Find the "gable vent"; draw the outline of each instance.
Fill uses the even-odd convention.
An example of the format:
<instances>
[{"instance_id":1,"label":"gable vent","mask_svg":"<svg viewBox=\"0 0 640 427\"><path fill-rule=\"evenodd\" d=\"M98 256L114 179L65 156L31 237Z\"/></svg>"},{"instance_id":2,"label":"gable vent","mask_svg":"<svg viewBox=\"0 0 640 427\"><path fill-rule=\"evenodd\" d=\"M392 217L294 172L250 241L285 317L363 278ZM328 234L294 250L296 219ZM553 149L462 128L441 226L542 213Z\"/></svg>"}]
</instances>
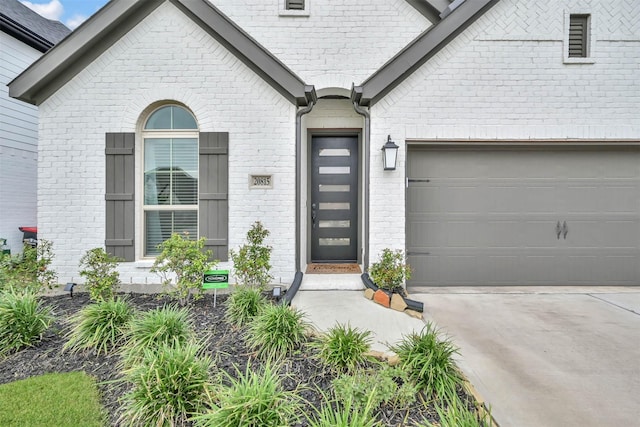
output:
<instances>
[{"instance_id":1,"label":"gable vent","mask_svg":"<svg viewBox=\"0 0 640 427\"><path fill-rule=\"evenodd\" d=\"M289 10L304 10L305 8L305 0L286 0L286 9Z\"/></svg>"},{"instance_id":2,"label":"gable vent","mask_svg":"<svg viewBox=\"0 0 640 427\"><path fill-rule=\"evenodd\" d=\"M587 50L588 42L588 33L589 15L570 15L569 36L569 46L568 57L580 57L585 58L589 55Z\"/></svg>"}]
</instances>

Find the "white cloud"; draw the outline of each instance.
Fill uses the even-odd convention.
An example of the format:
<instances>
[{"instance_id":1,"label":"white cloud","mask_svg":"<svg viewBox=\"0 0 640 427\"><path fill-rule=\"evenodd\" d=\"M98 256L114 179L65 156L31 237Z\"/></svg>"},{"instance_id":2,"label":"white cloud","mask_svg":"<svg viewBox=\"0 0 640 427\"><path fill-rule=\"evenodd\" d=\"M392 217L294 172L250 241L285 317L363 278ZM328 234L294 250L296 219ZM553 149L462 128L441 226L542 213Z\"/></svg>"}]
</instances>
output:
<instances>
[{"instance_id":1,"label":"white cloud","mask_svg":"<svg viewBox=\"0 0 640 427\"><path fill-rule=\"evenodd\" d=\"M70 18L65 21L65 25L72 30L73 30L83 23L88 17L84 15L79 14L75 14Z\"/></svg>"},{"instance_id":2,"label":"white cloud","mask_svg":"<svg viewBox=\"0 0 640 427\"><path fill-rule=\"evenodd\" d=\"M64 10L62 3L58 0L51 0L47 3L33 3L29 1L22 1L23 4L37 13L46 18L52 20L59 20L63 14Z\"/></svg>"}]
</instances>

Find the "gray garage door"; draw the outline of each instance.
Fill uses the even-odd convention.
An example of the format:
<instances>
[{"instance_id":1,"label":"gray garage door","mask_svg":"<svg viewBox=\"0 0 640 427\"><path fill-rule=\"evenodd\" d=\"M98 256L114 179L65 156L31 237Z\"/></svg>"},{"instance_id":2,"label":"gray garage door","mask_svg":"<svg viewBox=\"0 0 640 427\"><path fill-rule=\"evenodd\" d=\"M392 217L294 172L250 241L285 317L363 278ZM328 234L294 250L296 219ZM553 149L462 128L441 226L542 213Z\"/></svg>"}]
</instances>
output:
<instances>
[{"instance_id":1,"label":"gray garage door","mask_svg":"<svg viewBox=\"0 0 640 427\"><path fill-rule=\"evenodd\" d=\"M516 148L512 149L424 148L409 146L408 171L406 240L408 259L414 270L409 286L472 285L635 285L640 283L639 246L640 242L640 151L622 148L608 150L584 148L546 149Z\"/></svg>"}]
</instances>

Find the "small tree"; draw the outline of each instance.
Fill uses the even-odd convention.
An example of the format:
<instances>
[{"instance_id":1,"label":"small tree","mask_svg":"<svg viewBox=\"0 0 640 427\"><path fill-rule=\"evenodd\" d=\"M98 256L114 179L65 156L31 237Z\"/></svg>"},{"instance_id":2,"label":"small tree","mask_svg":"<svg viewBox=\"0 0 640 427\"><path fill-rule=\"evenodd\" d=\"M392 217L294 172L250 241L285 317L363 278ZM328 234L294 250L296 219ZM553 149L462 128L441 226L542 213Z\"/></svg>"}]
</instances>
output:
<instances>
[{"instance_id":1,"label":"small tree","mask_svg":"<svg viewBox=\"0 0 640 427\"><path fill-rule=\"evenodd\" d=\"M33 247L25 245L21 254L15 255L0 255L0 289L7 289L11 287L18 289L30 290L38 294L45 289L52 289L57 280L57 273L49 268L54 257L52 249L52 243L44 239L40 239L37 247Z\"/></svg>"},{"instance_id":2,"label":"small tree","mask_svg":"<svg viewBox=\"0 0 640 427\"><path fill-rule=\"evenodd\" d=\"M203 296L202 282L204 272L215 268L218 263L218 260L208 261L213 257L210 250L204 251L205 237L195 240L190 240L187 231L181 235L177 233L172 234L171 238L166 240L158 246L161 252L156 259L150 271L160 275L163 285L167 288L174 288L166 293L178 300L179 304L184 306L190 302L191 298L198 299Z\"/></svg>"},{"instance_id":3,"label":"small tree","mask_svg":"<svg viewBox=\"0 0 640 427\"><path fill-rule=\"evenodd\" d=\"M369 270L372 279L379 288L391 291L402 289L406 279L407 281L411 276L411 267L405 263L405 257L402 250L393 251L388 248L384 248L379 262L372 264Z\"/></svg>"},{"instance_id":4,"label":"small tree","mask_svg":"<svg viewBox=\"0 0 640 427\"><path fill-rule=\"evenodd\" d=\"M265 238L269 235L269 231L263 226L261 222L256 221L248 232L246 237L247 243L241 246L236 253L233 249L229 252L233 263L234 272L237 279L241 284L249 286L262 288L269 283L272 278L270 273L271 267L270 260L272 247L264 244Z\"/></svg>"},{"instance_id":5,"label":"small tree","mask_svg":"<svg viewBox=\"0 0 640 427\"><path fill-rule=\"evenodd\" d=\"M119 258L111 255L102 248L94 248L86 252L80 260L80 266L82 269L79 274L85 278L85 285L89 292L90 299L97 302L112 300L116 291L120 284L119 272L116 269L117 263L123 261Z\"/></svg>"}]
</instances>

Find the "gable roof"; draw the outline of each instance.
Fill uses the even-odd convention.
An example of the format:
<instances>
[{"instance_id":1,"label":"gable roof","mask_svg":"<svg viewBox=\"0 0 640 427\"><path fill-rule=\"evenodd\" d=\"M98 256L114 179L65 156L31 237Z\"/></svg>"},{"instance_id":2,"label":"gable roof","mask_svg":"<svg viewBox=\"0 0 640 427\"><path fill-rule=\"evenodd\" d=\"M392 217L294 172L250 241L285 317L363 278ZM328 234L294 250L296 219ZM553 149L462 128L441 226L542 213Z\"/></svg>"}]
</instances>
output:
<instances>
[{"instance_id":1,"label":"gable roof","mask_svg":"<svg viewBox=\"0 0 640 427\"><path fill-rule=\"evenodd\" d=\"M210 3L205 0L112 0L47 54L42 57L9 84L9 96L38 105L78 74L81 70L109 48L159 6L167 1L172 3L236 56L292 103L303 106L315 99L315 89L307 85L288 68Z\"/></svg>"},{"instance_id":2,"label":"gable roof","mask_svg":"<svg viewBox=\"0 0 640 427\"><path fill-rule=\"evenodd\" d=\"M376 103L403 81L444 47L459 34L500 0L456 0L440 14L441 20L427 30L373 74L359 86L353 86L351 98L362 106L369 106Z\"/></svg>"},{"instance_id":3,"label":"gable roof","mask_svg":"<svg viewBox=\"0 0 640 427\"><path fill-rule=\"evenodd\" d=\"M8 34L26 44L42 52L46 52L72 31L60 22L47 19L25 6L17 0L0 0L0 30Z\"/></svg>"}]
</instances>

